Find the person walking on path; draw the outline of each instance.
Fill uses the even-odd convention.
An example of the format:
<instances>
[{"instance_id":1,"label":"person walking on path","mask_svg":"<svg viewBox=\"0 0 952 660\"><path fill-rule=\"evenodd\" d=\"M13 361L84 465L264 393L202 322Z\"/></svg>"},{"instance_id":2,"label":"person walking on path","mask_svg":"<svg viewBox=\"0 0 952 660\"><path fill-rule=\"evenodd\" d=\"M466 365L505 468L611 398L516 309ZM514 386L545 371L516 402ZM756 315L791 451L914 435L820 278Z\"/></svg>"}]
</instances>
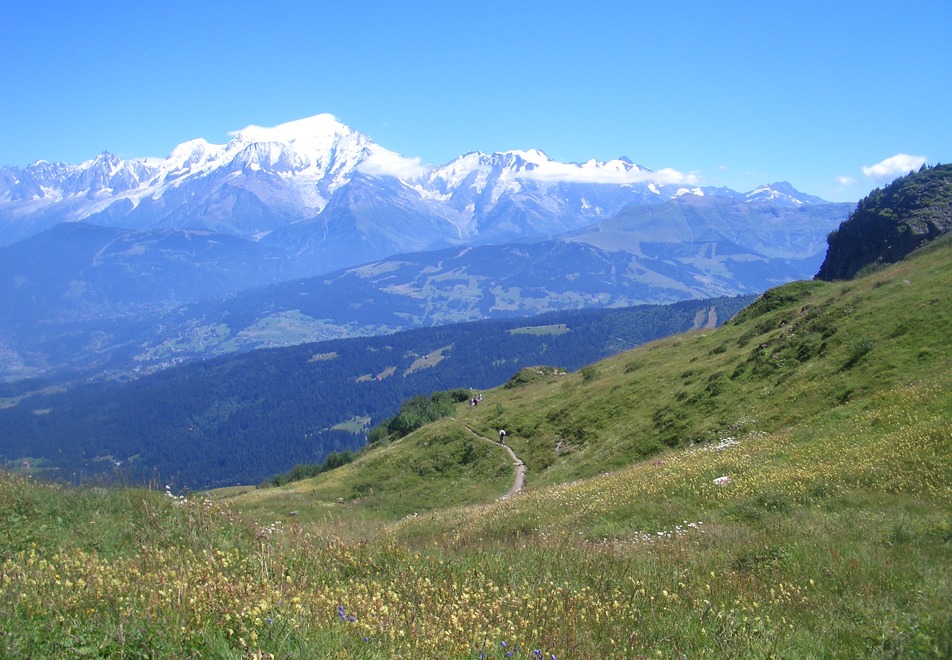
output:
<instances>
[{"instance_id":1,"label":"person walking on path","mask_svg":"<svg viewBox=\"0 0 952 660\"><path fill-rule=\"evenodd\" d=\"M526 470L526 464L513 452L512 448L505 444L505 439L506 433L504 429L500 429L499 434L499 442L505 449L513 461L515 468L514 481L512 487L501 499L505 500L521 492L524 486ZM466 425L467 431L484 441L491 442L490 438L481 435Z\"/></svg>"}]
</instances>

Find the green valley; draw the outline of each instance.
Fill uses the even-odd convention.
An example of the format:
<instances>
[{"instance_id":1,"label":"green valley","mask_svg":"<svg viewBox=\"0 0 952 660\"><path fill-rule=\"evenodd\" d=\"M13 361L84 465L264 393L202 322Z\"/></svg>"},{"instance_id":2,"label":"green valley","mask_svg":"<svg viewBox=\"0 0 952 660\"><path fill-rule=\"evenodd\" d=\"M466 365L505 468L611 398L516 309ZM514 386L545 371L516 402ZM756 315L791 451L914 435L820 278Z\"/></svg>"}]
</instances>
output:
<instances>
[{"instance_id":1,"label":"green valley","mask_svg":"<svg viewBox=\"0 0 952 660\"><path fill-rule=\"evenodd\" d=\"M619 354L572 373L540 367L520 370L503 386L485 391L481 404L459 403L450 416L359 453L353 462L283 487L231 490L187 497L128 490L65 489L4 475L0 488L3 634L0 643L8 655L394 658L821 657L947 657L952 649L952 456L951 337L952 244L943 239L899 263L848 282L797 282L770 291L720 329L688 332ZM499 427L527 471L523 492L505 499L518 467L495 439Z\"/></svg>"}]
</instances>

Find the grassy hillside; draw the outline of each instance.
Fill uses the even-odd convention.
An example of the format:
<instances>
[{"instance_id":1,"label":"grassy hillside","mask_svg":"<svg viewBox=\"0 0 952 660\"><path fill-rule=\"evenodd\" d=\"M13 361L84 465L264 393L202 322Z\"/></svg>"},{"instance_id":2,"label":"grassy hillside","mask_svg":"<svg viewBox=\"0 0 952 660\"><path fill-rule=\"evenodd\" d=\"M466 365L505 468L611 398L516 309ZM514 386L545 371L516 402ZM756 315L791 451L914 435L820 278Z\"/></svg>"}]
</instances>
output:
<instances>
[{"instance_id":1,"label":"grassy hillside","mask_svg":"<svg viewBox=\"0 0 952 660\"><path fill-rule=\"evenodd\" d=\"M801 282L772 290L721 329L685 334L635 349L572 373L541 367L522 370L475 407L462 403L455 414L314 479L279 488L218 492L214 500L129 491L62 490L5 476L0 483L0 630L0 650L9 655L56 655L393 658L868 657L949 657L952 653L952 317L952 247L948 241L851 283ZM506 499L517 466L495 441L499 427L527 470L523 493Z\"/></svg>"},{"instance_id":2,"label":"grassy hillside","mask_svg":"<svg viewBox=\"0 0 952 660\"><path fill-rule=\"evenodd\" d=\"M96 382L41 389L37 384L0 386L0 466L17 468L28 458L32 473L51 478L169 484L194 490L258 482L302 463L321 463L330 452L362 448L367 431L356 419L372 424L395 413L401 402L415 395L461 387L486 388L500 384L519 368L545 359L569 370L648 341L695 327L712 327L732 317L751 300L752 296L602 310L576 310L535 317L421 328L391 335L338 340L245 353L183 365L126 382Z\"/></svg>"}]
</instances>

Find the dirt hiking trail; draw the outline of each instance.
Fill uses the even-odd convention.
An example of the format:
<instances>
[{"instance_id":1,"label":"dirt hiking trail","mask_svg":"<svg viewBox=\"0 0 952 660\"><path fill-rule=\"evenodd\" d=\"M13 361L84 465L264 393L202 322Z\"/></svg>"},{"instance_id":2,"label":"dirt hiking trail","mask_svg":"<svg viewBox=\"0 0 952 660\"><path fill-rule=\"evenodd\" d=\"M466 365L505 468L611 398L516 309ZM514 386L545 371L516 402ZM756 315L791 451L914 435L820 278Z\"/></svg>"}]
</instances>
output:
<instances>
[{"instance_id":1,"label":"dirt hiking trail","mask_svg":"<svg viewBox=\"0 0 952 660\"><path fill-rule=\"evenodd\" d=\"M512 486L506 494L499 499L505 500L521 492L523 488L525 479L526 467L524 463L514 452L511 447L479 434L471 428L464 425L467 430L479 439L504 448L512 459L515 468L514 481Z\"/></svg>"}]
</instances>

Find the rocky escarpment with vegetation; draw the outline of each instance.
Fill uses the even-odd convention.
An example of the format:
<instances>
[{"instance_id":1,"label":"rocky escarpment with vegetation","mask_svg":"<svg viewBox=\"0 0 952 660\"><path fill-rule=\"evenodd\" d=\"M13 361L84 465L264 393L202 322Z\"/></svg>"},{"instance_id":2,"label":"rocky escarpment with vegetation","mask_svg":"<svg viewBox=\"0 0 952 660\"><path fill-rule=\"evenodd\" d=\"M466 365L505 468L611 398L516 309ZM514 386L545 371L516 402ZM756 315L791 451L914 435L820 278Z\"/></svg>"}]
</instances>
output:
<instances>
[{"instance_id":1,"label":"rocky escarpment with vegetation","mask_svg":"<svg viewBox=\"0 0 952 660\"><path fill-rule=\"evenodd\" d=\"M866 267L899 261L912 251L948 232L952 225L952 164L922 167L919 171L899 178L884 188L878 188L858 203L857 208L828 238L829 248L827 256L816 277L828 281L851 279Z\"/></svg>"}]
</instances>

